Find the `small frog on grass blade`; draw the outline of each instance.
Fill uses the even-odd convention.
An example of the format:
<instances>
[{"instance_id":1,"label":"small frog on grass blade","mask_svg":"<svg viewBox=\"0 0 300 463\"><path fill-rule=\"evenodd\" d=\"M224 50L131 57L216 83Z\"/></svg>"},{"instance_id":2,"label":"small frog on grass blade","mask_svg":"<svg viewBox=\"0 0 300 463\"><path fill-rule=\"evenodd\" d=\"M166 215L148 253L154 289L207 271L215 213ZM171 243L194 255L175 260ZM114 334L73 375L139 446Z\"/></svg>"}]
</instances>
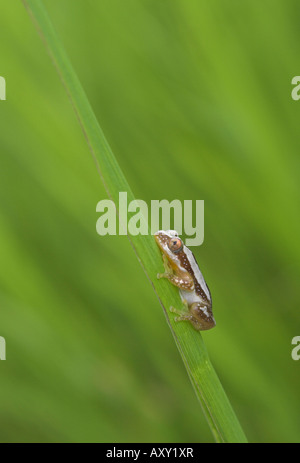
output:
<instances>
[{"instance_id":1,"label":"small frog on grass blade","mask_svg":"<svg viewBox=\"0 0 300 463\"><path fill-rule=\"evenodd\" d=\"M165 269L165 273L156 275L159 278L167 278L171 283L179 288L180 296L188 311L180 311L171 306L170 310L178 315L175 319L177 321L189 321L196 330L208 330L214 327L216 324L212 311L212 301L210 292L193 254L184 244L179 237L177 232L173 230L167 231L159 231L155 233L155 239L162 253Z\"/></svg>"}]
</instances>

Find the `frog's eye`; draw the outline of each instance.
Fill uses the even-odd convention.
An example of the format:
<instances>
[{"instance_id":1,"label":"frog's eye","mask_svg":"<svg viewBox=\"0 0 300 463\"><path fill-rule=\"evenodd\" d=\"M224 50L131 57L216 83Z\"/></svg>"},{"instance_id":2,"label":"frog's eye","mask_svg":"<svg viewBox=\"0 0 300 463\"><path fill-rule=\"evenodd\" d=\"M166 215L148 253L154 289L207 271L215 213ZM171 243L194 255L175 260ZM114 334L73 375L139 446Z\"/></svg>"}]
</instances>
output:
<instances>
[{"instance_id":1,"label":"frog's eye","mask_svg":"<svg viewBox=\"0 0 300 463\"><path fill-rule=\"evenodd\" d=\"M183 247L183 243L181 239L177 237L176 237L169 239L168 245L169 249L174 253L177 253L181 251Z\"/></svg>"}]
</instances>

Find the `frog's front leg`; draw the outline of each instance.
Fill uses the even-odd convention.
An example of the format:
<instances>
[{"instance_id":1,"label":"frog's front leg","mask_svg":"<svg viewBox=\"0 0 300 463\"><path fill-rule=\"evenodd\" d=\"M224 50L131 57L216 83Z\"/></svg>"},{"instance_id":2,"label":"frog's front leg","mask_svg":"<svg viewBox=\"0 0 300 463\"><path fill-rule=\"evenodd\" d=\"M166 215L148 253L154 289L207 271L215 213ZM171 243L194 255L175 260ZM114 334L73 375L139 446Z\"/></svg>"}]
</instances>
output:
<instances>
[{"instance_id":1,"label":"frog's front leg","mask_svg":"<svg viewBox=\"0 0 300 463\"><path fill-rule=\"evenodd\" d=\"M165 270L165 271L166 272L157 274L157 278L159 279L164 278L168 279L172 284L180 288L181 289L192 291L194 290L194 283L192 278L189 274L185 272L184 274L177 274L173 273L173 270L166 256L164 254L163 256L163 262Z\"/></svg>"},{"instance_id":2,"label":"frog's front leg","mask_svg":"<svg viewBox=\"0 0 300 463\"><path fill-rule=\"evenodd\" d=\"M160 274L156 274L158 279L164 278L168 279L172 284L179 288L183 290L189 291L193 291L194 289L194 282L192 278L189 274L179 275L173 273L173 272L169 265L168 268L165 264L165 273Z\"/></svg>"},{"instance_id":3,"label":"frog's front leg","mask_svg":"<svg viewBox=\"0 0 300 463\"><path fill-rule=\"evenodd\" d=\"M163 262L164 268L166 273L171 273L172 275L173 271L168 259L167 258L165 254L163 254Z\"/></svg>"}]
</instances>

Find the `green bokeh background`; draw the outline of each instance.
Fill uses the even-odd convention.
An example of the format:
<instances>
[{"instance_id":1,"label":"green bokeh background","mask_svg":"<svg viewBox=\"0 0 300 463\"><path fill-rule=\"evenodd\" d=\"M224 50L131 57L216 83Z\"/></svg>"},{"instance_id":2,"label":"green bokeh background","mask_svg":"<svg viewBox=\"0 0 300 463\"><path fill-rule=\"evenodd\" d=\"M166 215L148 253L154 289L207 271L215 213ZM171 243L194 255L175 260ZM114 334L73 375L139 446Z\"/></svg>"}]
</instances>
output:
<instances>
[{"instance_id":1,"label":"green bokeh background","mask_svg":"<svg viewBox=\"0 0 300 463\"><path fill-rule=\"evenodd\" d=\"M300 442L300 365L291 359L291 338L300 334L299 317L300 236L299 193L300 104L291 99L291 78L299 74L300 6L296 0L46 0L45 5L86 92L106 136L137 198L148 202L152 199L205 199L205 243L194 251L212 292L217 328L203 335L214 365L250 442ZM0 363L0 441L151 442L211 442L212 438L155 295L125 237L99 237L96 233L96 203L107 197L68 98L39 37L21 1L0 1L0 74L7 79L7 101L0 101L0 260L0 334L7 342L7 361Z\"/></svg>"}]
</instances>

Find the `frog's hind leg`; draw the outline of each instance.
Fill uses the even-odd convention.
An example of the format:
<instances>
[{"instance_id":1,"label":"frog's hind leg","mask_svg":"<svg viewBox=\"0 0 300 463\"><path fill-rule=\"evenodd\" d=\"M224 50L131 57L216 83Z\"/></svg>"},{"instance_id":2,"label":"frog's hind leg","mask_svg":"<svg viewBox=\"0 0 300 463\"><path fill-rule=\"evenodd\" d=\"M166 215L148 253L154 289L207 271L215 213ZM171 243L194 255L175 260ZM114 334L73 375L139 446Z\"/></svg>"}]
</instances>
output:
<instances>
[{"instance_id":1,"label":"frog's hind leg","mask_svg":"<svg viewBox=\"0 0 300 463\"><path fill-rule=\"evenodd\" d=\"M189 321L194 325L193 320L194 322L194 317L188 312L176 309L175 307L171 306L169 310L173 313L179 315L175 317L175 322L184 321Z\"/></svg>"},{"instance_id":2,"label":"frog's hind leg","mask_svg":"<svg viewBox=\"0 0 300 463\"><path fill-rule=\"evenodd\" d=\"M188 312L189 308L188 304L186 300L184 300L182 301L186 309L186 311L181 310L174 308L176 307L171 306L169 310L173 313L178 315L175 319L176 322L181 321L192 321L190 320L194 317Z\"/></svg>"},{"instance_id":3,"label":"frog's hind leg","mask_svg":"<svg viewBox=\"0 0 300 463\"><path fill-rule=\"evenodd\" d=\"M196 329L203 330L207 330L211 329L216 326L216 323L212 312L212 308L211 305L207 305L199 302L195 302L197 303L192 304L190 308L190 313L193 317L193 325Z\"/></svg>"},{"instance_id":4,"label":"frog's hind leg","mask_svg":"<svg viewBox=\"0 0 300 463\"><path fill-rule=\"evenodd\" d=\"M216 323L212 314L211 309L206 306L199 303L195 303L188 307L187 301L183 301L184 305L189 309L189 312L181 311L173 307L170 307L170 311L179 315L175 319L176 322L183 321L189 321L193 326L197 330L208 330L214 327Z\"/></svg>"}]
</instances>

